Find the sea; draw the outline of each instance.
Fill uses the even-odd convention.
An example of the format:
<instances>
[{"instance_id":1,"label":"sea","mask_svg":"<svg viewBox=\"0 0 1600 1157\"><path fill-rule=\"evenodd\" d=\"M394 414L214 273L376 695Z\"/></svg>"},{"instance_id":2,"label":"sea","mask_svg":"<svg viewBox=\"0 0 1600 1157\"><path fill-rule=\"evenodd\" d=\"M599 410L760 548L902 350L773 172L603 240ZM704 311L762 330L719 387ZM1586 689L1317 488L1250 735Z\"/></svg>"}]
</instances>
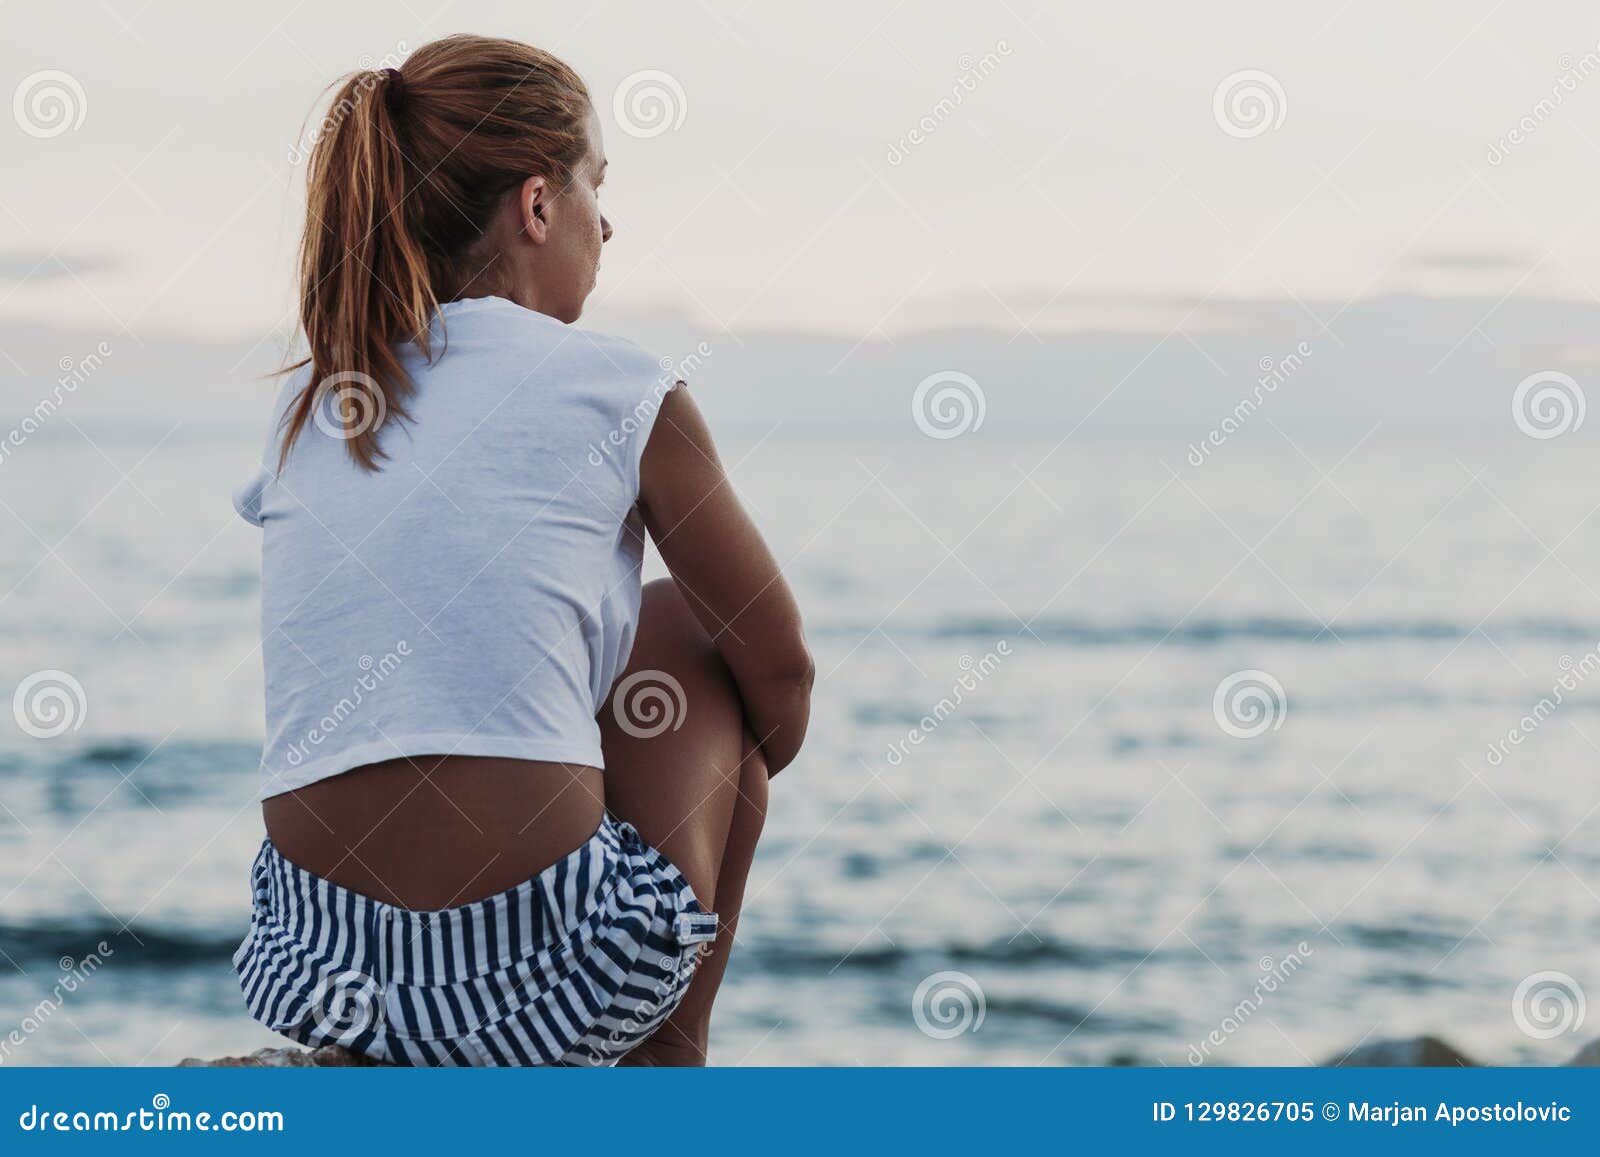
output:
<instances>
[{"instance_id":1,"label":"sea","mask_svg":"<svg viewBox=\"0 0 1600 1157\"><path fill-rule=\"evenodd\" d=\"M1600 980L1600 499L1588 434L1437 440L1376 425L1291 433L1260 424L1197 450L1194 431L1075 434L1068 428L921 430L852 438L789 430L781 422L725 441L724 459L797 590L818 668L811 733L802 756L778 777L734 952L713 1022L712 1063L731 1065L1305 1065L1376 1040L1433 1032L1486 1063L1563 1063L1600 1027L1585 1002ZM285 1043L247 1018L229 962L249 916L247 869L263 834L255 793L262 725L257 531L233 515L228 496L259 455L257 431L213 428L195 415L173 423L49 424L0 460L0 1064L165 1065Z\"/></svg>"}]
</instances>

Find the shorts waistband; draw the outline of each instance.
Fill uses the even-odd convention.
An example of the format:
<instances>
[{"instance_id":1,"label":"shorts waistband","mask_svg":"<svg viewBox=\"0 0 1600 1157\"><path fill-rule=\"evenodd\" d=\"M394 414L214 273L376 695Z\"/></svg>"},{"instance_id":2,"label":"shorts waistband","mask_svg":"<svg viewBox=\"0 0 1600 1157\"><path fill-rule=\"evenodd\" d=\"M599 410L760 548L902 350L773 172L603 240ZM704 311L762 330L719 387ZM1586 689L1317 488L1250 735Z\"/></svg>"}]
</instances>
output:
<instances>
[{"instance_id":1,"label":"shorts waistband","mask_svg":"<svg viewBox=\"0 0 1600 1157\"><path fill-rule=\"evenodd\" d=\"M442 984L500 968L534 955L572 935L599 906L616 884L618 859L644 848L635 828L608 815L583 845L521 884L473 903L437 910L414 910L388 904L342 887L291 862L269 840L264 840L251 873L257 912L279 924L296 939L355 965L356 945L350 929L364 928L369 947L376 950L377 983Z\"/></svg>"}]
</instances>

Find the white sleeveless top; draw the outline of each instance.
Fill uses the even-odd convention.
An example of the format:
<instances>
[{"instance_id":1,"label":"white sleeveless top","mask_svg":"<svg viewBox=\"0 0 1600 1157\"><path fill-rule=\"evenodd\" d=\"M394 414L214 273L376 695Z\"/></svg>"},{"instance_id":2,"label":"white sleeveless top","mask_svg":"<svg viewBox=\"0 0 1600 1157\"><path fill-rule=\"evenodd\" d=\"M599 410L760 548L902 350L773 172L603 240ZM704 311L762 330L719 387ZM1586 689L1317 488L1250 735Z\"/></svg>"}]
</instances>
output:
<instances>
[{"instance_id":1,"label":"white sleeveless top","mask_svg":"<svg viewBox=\"0 0 1600 1157\"><path fill-rule=\"evenodd\" d=\"M409 344L401 352L416 388L406 422L390 418L380 427L381 471L365 472L350 457L331 390L277 474L279 418L308 378L309 368L289 375L275 409L260 472L234 494L235 509L263 530L262 627L266 704L263 800L366 764L408 755L451 754L511 757L603 767L596 715L629 655L638 618L644 530L636 510L641 456L661 401L675 382L651 357L627 341L587 332L496 297L448 303L434 321L432 366Z\"/></svg>"}]
</instances>

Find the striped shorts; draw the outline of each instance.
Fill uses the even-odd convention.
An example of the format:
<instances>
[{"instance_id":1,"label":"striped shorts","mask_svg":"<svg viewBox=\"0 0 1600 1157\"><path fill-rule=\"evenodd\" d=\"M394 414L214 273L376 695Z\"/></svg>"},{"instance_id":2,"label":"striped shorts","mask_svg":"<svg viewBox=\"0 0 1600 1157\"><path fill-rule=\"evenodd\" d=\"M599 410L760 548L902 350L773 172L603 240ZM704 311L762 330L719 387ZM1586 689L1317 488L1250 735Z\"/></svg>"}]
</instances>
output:
<instances>
[{"instance_id":1,"label":"striped shorts","mask_svg":"<svg viewBox=\"0 0 1600 1157\"><path fill-rule=\"evenodd\" d=\"M612 1064L651 1034L681 1002L705 946L717 936L717 915L703 909L683 875L629 825L607 816L587 843L524 883L475 903L433 912L398 908L350 891L294 865L266 840L253 864L253 920L233 960L250 1013L261 1023L309 1047L336 1044L374 1060L399 1065L511 1066Z\"/></svg>"}]
</instances>

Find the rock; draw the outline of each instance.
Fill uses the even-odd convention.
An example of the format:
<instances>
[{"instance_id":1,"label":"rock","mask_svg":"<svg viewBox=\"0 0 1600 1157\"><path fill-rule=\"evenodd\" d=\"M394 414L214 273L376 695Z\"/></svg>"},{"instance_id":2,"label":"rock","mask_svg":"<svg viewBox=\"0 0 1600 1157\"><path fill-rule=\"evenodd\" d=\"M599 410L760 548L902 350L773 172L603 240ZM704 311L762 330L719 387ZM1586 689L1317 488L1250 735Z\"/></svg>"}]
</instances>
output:
<instances>
[{"instance_id":1,"label":"rock","mask_svg":"<svg viewBox=\"0 0 1600 1157\"><path fill-rule=\"evenodd\" d=\"M182 1060L177 1067L256 1067L277 1068L300 1067L371 1067L378 1063L336 1046L328 1045L312 1050L293 1048L262 1048L247 1056L239 1057L226 1057L208 1060L189 1058Z\"/></svg>"},{"instance_id":2,"label":"rock","mask_svg":"<svg viewBox=\"0 0 1600 1157\"><path fill-rule=\"evenodd\" d=\"M1324 1065L1336 1067L1478 1067L1478 1063L1470 1059L1446 1041L1430 1035L1416 1037L1382 1040L1361 1044L1343 1054L1329 1058Z\"/></svg>"},{"instance_id":3,"label":"rock","mask_svg":"<svg viewBox=\"0 0 1600 1157\"><path fill-rule=\"evenodd\" d=\"M1575 1066L1591 1067L1600 1065L1600 1038L1586 1045L1565 1064L1570 1067Z\"/></svg>"}]
</instances>

